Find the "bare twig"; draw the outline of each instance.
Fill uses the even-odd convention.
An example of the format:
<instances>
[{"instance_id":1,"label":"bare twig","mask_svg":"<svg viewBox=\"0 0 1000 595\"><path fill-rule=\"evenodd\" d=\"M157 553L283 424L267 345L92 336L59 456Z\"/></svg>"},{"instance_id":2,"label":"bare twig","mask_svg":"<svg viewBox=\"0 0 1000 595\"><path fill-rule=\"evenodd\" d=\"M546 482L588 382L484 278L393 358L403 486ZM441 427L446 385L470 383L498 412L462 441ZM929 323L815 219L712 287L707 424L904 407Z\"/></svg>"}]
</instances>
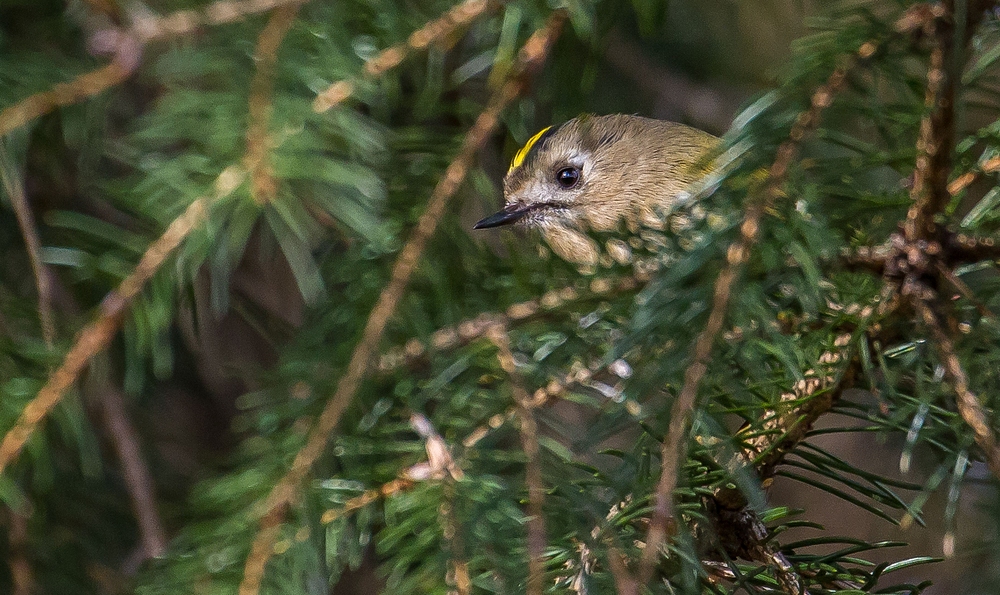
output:
<instances>
[{"instance_id":1,"label":"bare twig","mask_svg":"<svg viewBox=\"0 0 1000 595\"><path fill-rule=\"evenodd\" d=\"M167 539L157 507L153 479L141 450L138 432L128 415L122 393L115 386L107 385L99 389L98 400L104 424L120 463L124 480L138 524L140 538L146 558L156 558L166 551Z\"/></svg>"},{"instance_id":2,"label":"bare twig","mask_svg":"<svg viewBox=\"0 0 1000 595\"><path fill-rule=\"evenodd\" d=\"M14 427L5 434L0 444L0 473L17 457L27 440L79 376L90 360L107 346L119 328L124 315L145 284L160 268L172 251L176 249L189 233L200 225L206 214L209 199L204 197L196 200L178 217L171 223L160 237L150 245L131 274L123 280L117 289L107 294L101 304L98 318L85 326L57 369L50 376L35 398L25 407ZM220 175L215 184L215 198L229 193L242 181L243 173L234 168L229 168Z\"/></svg>"},{"instance_id":3,"label":"bare twig","mask_svg":"<svg viewBox=\"0 0 1000 595\"><path fill-rule=\"evenodd\" d=\"M637 585L645 585L652 576L663 543L667 534L667 523L672 505L672 495L677 483L679 467L686 454L688 424L695 407L699 383L707 370L707 365L715 340L722 328L734 284L740 271L759 235L761 220L765 211L780 194L785 176L797 151L797 146L807 131L818 125L821 112L832 103L833 96L842 88L846 79L846 69L842 67L836 69L822 86L812 94L810 109L800 115L786 140L779 148L761 196L749 204L740 227L740 238L728 248L726 264L716 281L712 306L706 325L696 340L691 361L685 371L684 382L672 408L669 427L661 447L661 475L654 498L653 511L646 543L637 574ZM865 45L859 53L863 55L873 51Z\"/></svg>"},{"instance_id":4,"label":"bare twig","mask_svg":"<svg viewBox=\"0 0 1000 595\"><path fill-rule=\"evenodd\" d=\"M112 61L107 65L79 76L67 83L56 84L50 90L34 94L5 109L0 112L0 138L35 119L60 107L73 104L100 93L124 80L139 66L142 50L142 41L136 36L127 32L114 31L100 36L95 43L99 50L113 55Z\"/></svg>"},{"instance_id":5,"label":"bare twig","mask_svg":"<svg viewBox=\"0 0 1000 595\"><path fill-rule=\"evenodd\" d=\"M55 339L55 329L51 303L52 299L52 286L51 271L41 260L41 243L35 224L31 208L25 195L21 177L11 161L4 139L0 136L0 179L11 202L24 242L34 276L38 295L38 309L43 339L51 350Z\"/></svg>"},{"instance_id":6,"label":"bare twig","mask_svg":"<svg viewBox=\"0 0 1000 595\"><path fill-rule=\"evenodd\" d=\"M273 201L277 191L277 185L273 175L270 159L270 142L269 127L272 108L273 80L278 48L295 21L299 8L298 4L290 4L279 8L272 13L267 24L259 36L255 53L256 68L250 87L248 110L247 146L245 158L245 164L251 180L251 194L258 203L265 204Z\"/></svg>"},{"instance_id":7,"label":"bare twig","mask_svg":"<svg viewBox=\"0 0 1000 595\"><path fill-rule=\"evenodd\" d=\"M394 45L380 52L365 63L363 72L370 77L376 77L397 66L414 50L423 50L430 45L448 37L460 28L469 24L500 4L492 0L467 0L452 8L439 18L429 22L411 34L406 43ZM340 80L319 93L313 103L313 110L318 113L324 112L349 98L354 93L356 86L352 81Z\"/></svg>"},{"instance_id":8,"label":"bare twig","mask_svg":"<svg viewBox=\"0 0 1000 595\"><path fill-rule=\"evenodd\" d=\"M544 570L544 553L546 542L546 531L543 511L544 493L537 423L534 417L532 401L521 381L511 349L506 329L495 325L488 333L491 342L496 346L501 367L508 375L512 392L517 406L517 414L519 418L522 447L526 457L526 483L528 487L528 544L529 562L526 595L541 595L543 590Z\"/></svg>"},{"instance_id":9,"label":"bare twig","mask_svg":"<svg viewBox=\"0 0 1000 595\"><path fill-rule=\"evenodd\" d=\"M522 91L525 85L524 74L536 68L542 63L564 22L566 14L560 11L553 15L546 27L536 31L521 50L522 72L503 86L492 98L464 139L462 146L432 193L426 210L419 220L413 233L394 264L390 279L372 310L344 373L316 423L309 433L306 443L296 456L289 471L272 490L264 504L264 518L269 524L281 518L285 509L297 501L300 484L323 451L341 416L352 400L374 357L380 340L414 272L425 247L443 216L450 199L458 189L473 163L478 150L487 140L499 121L499 115ZM258 534L246 563L240 595L253 595L258 593L265 566L273 551L266 543L273 538L268 523Z\"/></svg>"}]
</instances>

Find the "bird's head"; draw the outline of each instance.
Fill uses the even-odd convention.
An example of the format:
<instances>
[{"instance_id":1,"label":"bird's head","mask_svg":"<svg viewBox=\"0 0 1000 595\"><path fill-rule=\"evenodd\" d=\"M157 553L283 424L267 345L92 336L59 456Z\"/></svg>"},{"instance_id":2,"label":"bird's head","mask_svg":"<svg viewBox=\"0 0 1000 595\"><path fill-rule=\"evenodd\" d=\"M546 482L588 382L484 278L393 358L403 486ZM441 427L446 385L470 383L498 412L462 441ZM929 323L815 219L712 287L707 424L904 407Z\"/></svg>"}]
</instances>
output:
<instances>
[{"instance_id":1,"label":"bird's head","mask_svg":"<svg viewBox=\"0 0 1000 595\"><path fill-rule=\"evenodd\" d=\"M678 194L705 172L698 164L707 151L716 145L717 139L706 133L683 125L635 116L612 115L608 116L581 116L556 127L546 128L531 138L515 156L504 180L505 206L501 211L478 222L475 229L517 224L539 229L552 249L564 259L581 264L595 264L598 257L598 247L585 231L613 231L624 222L629 225L654 225L671 206Z\"/></svg>"}]
</instances>

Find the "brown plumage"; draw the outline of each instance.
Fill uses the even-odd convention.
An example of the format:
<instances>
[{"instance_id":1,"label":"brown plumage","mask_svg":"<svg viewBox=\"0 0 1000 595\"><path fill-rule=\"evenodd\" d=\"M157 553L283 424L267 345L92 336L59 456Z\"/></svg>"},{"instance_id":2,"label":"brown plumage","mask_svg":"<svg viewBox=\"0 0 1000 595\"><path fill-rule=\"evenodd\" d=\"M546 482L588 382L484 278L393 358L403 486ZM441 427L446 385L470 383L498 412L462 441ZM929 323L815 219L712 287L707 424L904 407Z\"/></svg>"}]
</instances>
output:
<instances>
[{"instance_id":1,"label":"brown plumage","mask_svg":"<svg viewBox=\"0 0 1000 595\"><path fill-rule=\"evenodd\" d=\"M580 116L560 126L544 130L529 141L516 157L504 181L505 206L502 211L477 223L477 229L516 223L539 229L554 252L562 258L580 264L595 264L599 253L596 243L584 232L617 230L623 221L632 231L642 226L662 228L664 214L670 211L680 193L707 173L706 154L718 144L718 139L707 133L681 124L628 115Z\"/></svg>"}]
</instances>

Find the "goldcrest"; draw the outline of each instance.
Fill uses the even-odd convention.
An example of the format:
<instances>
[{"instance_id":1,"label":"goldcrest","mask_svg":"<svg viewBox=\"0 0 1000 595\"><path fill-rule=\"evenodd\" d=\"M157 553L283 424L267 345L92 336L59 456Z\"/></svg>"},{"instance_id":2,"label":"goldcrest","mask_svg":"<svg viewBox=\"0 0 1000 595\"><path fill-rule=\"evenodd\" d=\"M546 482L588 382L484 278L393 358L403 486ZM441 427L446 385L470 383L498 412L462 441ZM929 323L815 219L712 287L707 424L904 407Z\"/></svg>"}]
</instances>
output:
<instances>
[{"instance_id":1,"label":"goldcrest","mask_svg":"<svg viewBox=\"0 0 1000 595\"><path fill-rule=\"evenodd\" d=\"M476 223L474 229L516 224L538 229L554 252L564 259L582 265L596 265L599 255L598 245L586 234L587 230L602 232L617 230L623 222L632 230L642 227L664 228L663 218L675 205L680 195L694 182L706 175L711 168L705 157L718 146L719 140L710 134L681 124L629 115L590 116L585 114L559 126L544 129L528 140L515 156L504 180L505 205L501 211Z\"/></svg>"}]
</instances>

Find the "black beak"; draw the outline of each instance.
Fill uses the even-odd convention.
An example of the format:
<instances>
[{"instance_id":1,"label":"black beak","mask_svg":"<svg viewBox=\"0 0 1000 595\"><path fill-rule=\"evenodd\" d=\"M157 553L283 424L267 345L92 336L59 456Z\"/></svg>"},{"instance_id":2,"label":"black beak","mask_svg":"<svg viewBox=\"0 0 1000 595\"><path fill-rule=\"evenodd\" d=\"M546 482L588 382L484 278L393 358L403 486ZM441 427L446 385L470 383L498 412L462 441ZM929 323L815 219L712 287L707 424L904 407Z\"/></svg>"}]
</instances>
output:
<instances>
[{"instance_id":1,"label":"black beak","mask_svg":"<svg viewBox=\"0 0 1000 595\"><path fill-rule=\"evenodd\" d=\"M515 222L520 219L528 213L530 209L524 208L519 208L515 205L510 205L497 213L481 220L474 225L473 229L480 229L491 228L510 224Z\"/></svg>"}]
</instances>

